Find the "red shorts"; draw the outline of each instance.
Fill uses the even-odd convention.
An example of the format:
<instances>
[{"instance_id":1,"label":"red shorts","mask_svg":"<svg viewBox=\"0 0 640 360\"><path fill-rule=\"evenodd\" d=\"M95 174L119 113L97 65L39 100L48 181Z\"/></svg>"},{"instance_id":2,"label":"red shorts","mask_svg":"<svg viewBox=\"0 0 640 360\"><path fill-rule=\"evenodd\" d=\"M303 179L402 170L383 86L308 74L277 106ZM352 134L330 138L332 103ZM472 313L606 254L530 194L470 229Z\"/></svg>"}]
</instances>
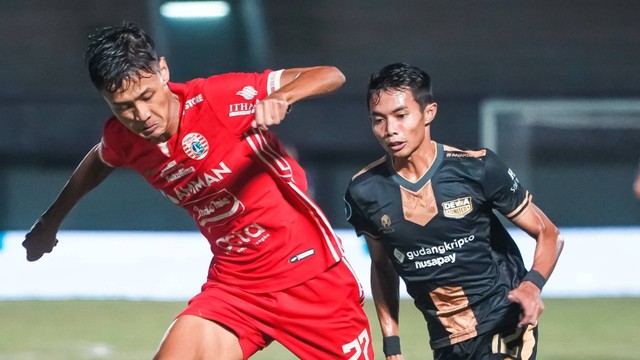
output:
<instances>
[{"instance_id":1,"label":"red shorts","mask_svg":"<svg viewBox=\"0 0 640 360\"><path fill-rule=\"evenodd\" d=\"M231 329L238 336L245 360L257 352L276 340L301 359L374 359L369 323L363 308L364 297L360 285L348 263L343 260L316 277L300 285L277 292L262 294L250 293L236 287L214 282L205 284L201 293L192 298L187 307L180 315L194 315L217 322Z\"/></svg>"}]
</instances>

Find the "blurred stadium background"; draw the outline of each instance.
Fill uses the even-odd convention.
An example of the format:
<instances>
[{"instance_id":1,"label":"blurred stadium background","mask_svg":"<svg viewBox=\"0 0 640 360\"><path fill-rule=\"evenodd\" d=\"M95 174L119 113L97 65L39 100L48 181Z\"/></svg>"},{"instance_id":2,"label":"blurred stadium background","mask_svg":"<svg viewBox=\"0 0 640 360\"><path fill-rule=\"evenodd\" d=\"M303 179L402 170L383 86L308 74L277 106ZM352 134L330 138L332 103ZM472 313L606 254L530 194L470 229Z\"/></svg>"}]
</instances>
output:
<instances>
[{"instance_id":1,"label":"blurred stadium background","mask_svg":"<svg viewBox=\"0 0 640 360\"><path fill-rule=\"evenodd\" d=\"M431 75L440 111L431 131L440 142L463 146L481 146L481 104L489 100L608 99L640 100L640 25L635 17L640 11L638 1L432 1L319 1L245 0L229 1L230 13L223 18L200 20L169 19L160 15L162 0L130 1L105 0L15 1L1 0L0 10L0 116L2 123L0 138L1 186L0 229L25 229L43 211L86 151L99 140L102 124L109 111L90 83L82 58L89 31L127 19L143 26L156 38L159 52L168 58L174 82L227 71L258 71L263 69L330 64L338 66L347 76L347 84L333 95L297 105L287 122L273 130L296 149L314 184L315 197L337 228L346 227L341 197L350 175L382 154L369 129L364 94L369 75L387 63L404 61L426 69ZM598 127L547 128L534 134L526 151L514 151L535 165L541 174L558 176L554 182L540 185L537 178L520 180L535 190L536 201L562 226L607 225L632 225L640 223L640 203L632 197L631 186L640 156L638 128L606 127L613 122L607 111L599 111ZM193 230L192 220L144 184L138 176L122 171L68 219L66 229ZM640 123L637 112L629 119L634 124ZM509 164L518 172L519 158ZM571 193L572 201L558 195Z\"/></svg>"},{"instance_id":2,"label":"blurred stadium background","mask_svg":"<svg viewBox=\"0 0 640 360\"><path fill-rule=\"evenodd\" d=\"M369 75L389 62L407 62L424 69L431 75L439 110L431 135L440 142L465 147L490 146L506 160L533 194L536 202L560 227L581 234L590 230L593 241L580 243L580 234L569 245L566 255L584 246L593 246L594 257L586 264L628 283L630 291L618 290L622 296L639 296L640 280L630 277L640 249L640 201L633 196L632 185L640 161L640 64L640 2L631 0L609 1L454 1L230 0L228 15L213 19L172 19L160 14L164 0L30 0L18 1L0 0L0 232L0 263L0 281L18 284L27 266L14 258L20 237L52 201L84 154L100 139L101 127L110 112L91 85L82 58L88 34L98 27L130 20L146 28L156 40L158 51L168 59L173 82L229 71L246 71L326 64L339 66L348 80L335 94L296 105L285 123L273 129L297 154L311 181L313 194L336 228L349 230L344 217L342 197L350 176L383 154L370 131L364 95ZM72 231L142 231L193 232L192 219L145 184L140 176L120 169L70 214L62 229ZM0 359L36 359L49 357L7 355L0 340ZM0 328L7 326L11 311L0 311ZM569 356L561 358L628 358L623 356ZM91 266L94 258L89 258L80 266ZM107 264L119 255L100 259ZM576 266L573 271L584 271L586 266ZM49 284L54 289L68 287Z\"/></svg>"}]
</instances>

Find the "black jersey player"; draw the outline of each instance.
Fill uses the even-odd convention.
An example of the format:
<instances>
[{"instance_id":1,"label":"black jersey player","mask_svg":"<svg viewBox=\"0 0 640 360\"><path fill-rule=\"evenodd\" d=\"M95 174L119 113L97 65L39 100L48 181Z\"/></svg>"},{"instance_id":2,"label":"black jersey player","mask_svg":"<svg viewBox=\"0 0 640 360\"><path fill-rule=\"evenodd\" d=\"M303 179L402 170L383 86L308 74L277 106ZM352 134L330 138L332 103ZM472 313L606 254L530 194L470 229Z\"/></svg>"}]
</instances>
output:
<instances>
[{"instance_id":1,"label":"black jersey player","mask_svg":"<svg viewBox=\"0 0 640 360\"><path fill-rule=\"evenodd\" d=\"M345 196L348 220L359 235L365 236L372 260L371 272L372 292L383 336L383 348L387 359L401 359L398 323L398 284L401 276L416 305L426 319L435 359L534 359L537 351L537 320L543 309L540 292L555 266L564 244L558 229L532 201L532 197L519 182L515 174L489 149L460 149L438 143L430 138L430 125L437 113L437 105L433 98L429 76L423 70L404 64L391 64L372 76L368 91L368 102L373 132L388 154L353 176ZM537 241L532 269L527 271L517 247L493 210L502 214Z\"/></svg>"}]
</instances>

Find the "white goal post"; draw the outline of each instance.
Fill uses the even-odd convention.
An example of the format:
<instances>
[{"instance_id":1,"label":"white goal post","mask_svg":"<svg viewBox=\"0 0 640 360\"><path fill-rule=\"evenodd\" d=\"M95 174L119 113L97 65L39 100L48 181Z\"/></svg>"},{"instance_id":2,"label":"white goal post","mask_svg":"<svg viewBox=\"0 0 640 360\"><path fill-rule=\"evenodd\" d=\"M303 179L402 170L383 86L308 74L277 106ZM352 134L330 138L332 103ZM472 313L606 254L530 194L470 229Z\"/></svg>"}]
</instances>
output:
<instances>
[{"instance_id":1,"label":"white goal post","mask_svg":"<svg viewBox=\"0 0 640 360\"><path fill-rule=\"evenodd\" d=\"M640 99L491 99L480 103L480 145L494 150L516 173L525 186L546 203L551 210L557 212L556 216L571 225L640 225L640 206L632 191L632 183L639 165L640 155Z\"/></svg>"},{"instance_id":2,"label":"white goal post","mask_svg":"<svg viewBox=\"0 0 640 360\"><path fill-rule=\"evenodd\" d=\"M505 120L518 120L523 122L527 125L536 125L570 128L607 128L640 129L640 99L604 99L598 100L584 99L520 100L490 99L482 102L480 106L480 142L483 147L487 147L497 152L499 151L498 141L499 123L504 115L520 115L503 118Z\"/></svg>"}]
</instances>

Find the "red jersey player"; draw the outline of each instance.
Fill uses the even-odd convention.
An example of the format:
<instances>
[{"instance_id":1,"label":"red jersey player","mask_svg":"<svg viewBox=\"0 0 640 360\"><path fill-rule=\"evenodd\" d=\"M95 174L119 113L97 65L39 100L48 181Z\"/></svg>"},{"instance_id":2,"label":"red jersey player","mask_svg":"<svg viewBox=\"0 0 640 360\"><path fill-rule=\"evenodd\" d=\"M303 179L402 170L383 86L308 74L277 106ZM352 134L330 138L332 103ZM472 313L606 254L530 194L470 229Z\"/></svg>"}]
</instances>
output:
<instances>
[{"instance_id":1,"label":"red jersey player","mask_svg":"<svg viewBox=\"0 0 640 360\"><path fill-rule=\"evenodd\" d=\"M35 261L57 244L56 234L64 218L81 197L103 181L117 167L129 167L140 173L155 188L191 215L210 244L213 255L206 283L168 330L155 359L246 359L276 339L302 359L373 359L368 321L362 308L363 291L344 258L340 242L320 209L306 194L305 173L267 128L282 121L293 103L309 97L332 92L344 83L344 76L337 68L325 66L253 73L231 73L179 83L169 83L169 70L165 59L156 55L152 41L144 31L132 24L105 28L93 35L85 56L92 81L112 110L113 116L105 123L102 141L87 154L50 208L36 222L23 242L29 261Z\"/></svg>"}]
</instances>

